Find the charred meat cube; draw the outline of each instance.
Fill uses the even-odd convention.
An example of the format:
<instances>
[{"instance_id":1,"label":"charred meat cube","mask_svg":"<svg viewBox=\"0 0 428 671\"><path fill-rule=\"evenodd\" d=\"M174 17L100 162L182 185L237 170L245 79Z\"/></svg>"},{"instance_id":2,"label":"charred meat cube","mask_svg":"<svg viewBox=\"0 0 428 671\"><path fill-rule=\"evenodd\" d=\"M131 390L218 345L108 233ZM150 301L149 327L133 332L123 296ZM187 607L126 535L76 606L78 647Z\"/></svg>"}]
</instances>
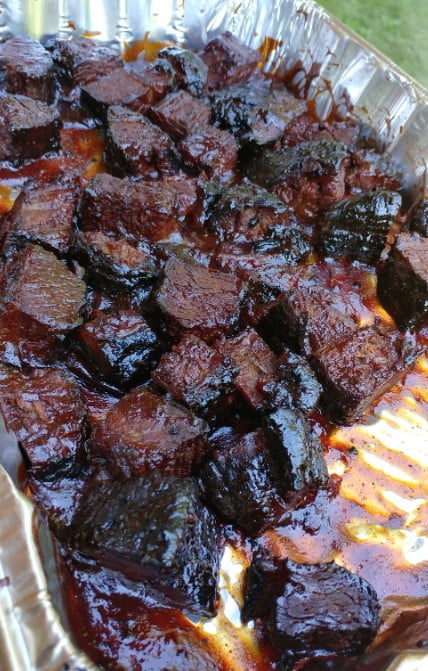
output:
<instances>
[{"instance_id":1,"label":"charred meat cube","mask_svg":"<svg viewBox=\"0 0 428 671\"><path fill-rule=\"evenodd\" d=\"M221 130L212 126L206 126L188 136L180 142L179 147L185 165L198 171L204 171L210 179L215 178L221 179L230 178L236 168L238 147L234 138L229 132Z\"/></svg>"},{"instance_id":2,"label":"charred meat cube","mask_svg":"<svg viewBox=\"0 0 428 671\"><path fill-rule=\"evenodd\" d=\"M114 70L123 67L122 60L118 54L111 49L97 45L94 41L86 38L73 36L70 40L57 40L51 45L53 59L62 76L73 86L82 86L108 74Z\"/></svg>"},{"instance_id":3,"label":"charred meat cube","mask_svg":"<svg viewBox=\"0 0 428 671\"><path fill-rule=\"evenodd\" d=\"M222 430L217 437L210 440L210 444L215 447L209 459L202 467L200 475L204 497L207 503L226 520L235 524L248 533L256 533L274 521L281 511L282 500L278 490L278 477L269 452L264 435L259 431L244 435L239 435L230 430Z\"/></svg>"},{"instance_id":4,"label":"charred meat cube","mask_svg":"<svg viewBox=\"0 0 428 671\"><path fill-rule=\"evenodd\" d=\"M0 86L11 93L23 95L48 103L52 103L55 97L55 82L53 61L48 51L37 41L27 37L9 37L0 44Z\"/></svg>"},{"instance_id":5,"label":"charred meat cube","mask_svg":"<svg viewBox=\"0 0 428 671\"><path fill-rule=\"evenodd\" d=\"M345 180L348 191L352 194L357 194L365 191L384 190L396 190L400 188L400 181L396 171L383 155L372 149L367 150L359 148L352 150L350 158L350 165L347 167Z\"/></svg>"},{"instance_id":6,"label":"charred meat cube","mask_svg":"<svg viewBox=\"0 0 428 671\"><path fill-rule=\"evenodd\" d=\"M24 190L20 194L14 203L13 207L5 222L2 232L8 236L23 242L30 241L41 245L61 255L65 254L70 247L73 227L73 222L77 201L77 194L73 189L57 184L50 184L45 186Z\"/></svg>"},{"instance_id":7,"label":"charred meat cube","mask_svg":"<svg viewBox=\"0 0 428 671\"><path fill-rule=\"evenodd\" d=\"M208 89L214 90L235 84L245 82L255 70L258 63L261 59L259 52L245 45L229 32L225 32L224 34L211 40L205 47L201 54L201 58L208 67Z\"/></svg>"},{"instance_id":8,"label":"charred meat cube","mask_svg":"<svg viewBox=\"0 0 428 671\"><path fill-rule=\"evenodd\" d=\"M190 335L183 338L178 345L174 346L171 351L163 355L159 364L152 374L152 378L156 385L169 392L174 399L187 405L198 414L212 416L228 409L233 399L233 380L236 375L237 371L228 358L223 356L196 336Z\"/></svg>"},{"instance_id":9,"label":"charred meat cube","mask_svg":"<svg viewBox=\"0 0 428 671\"><path fill-rule=\"evenodd\" d=\"M369 128L357 122L349 120L345 121L321 121L316 117L307 112L294 117L287 126L280 143L284 147L289 147L306 142L319 141L321 140L339 142L345 144L350 150L354 150L358 143L362 141L367 142L364 138L364 134L369 131L373 134Z\"/></svg>"},{"instance_id":10,"label":"charred meat cube","mask_svg":"<svg viewBox=\"0 0 428 671\"><path fill-rule=\"evenodd\" d=\"M266 405L271 408L289 407L300 409L305 415L311 412L317 407L322 391L322 386L318 381L314 372L308 363L305 358L287 349L279 359L279 364L276 372L277 380L269 382L263 386L263 392L266 399Z\"/></svg>"},{"instance_id":11,"label":"charred meat cube","mask_svg":"<svg viewBox=\"0 0 428 671\"><path fill-rule=\"evenodd\" d=\"M366 263L374 263L379 257L385 245L388 232L397 217L401 204L401 197L397 192L383 191L379 191L347 199L336 205L327 213L320 232L319 247L323 254L334 257L346 257Z\"/></svg>"},{"instance_id":12,"label":"charred meat cube","mask_svg":"<svg viewBox=\"0 0 428 671\"><path fill-rule=\"evenodd\" d=\"M248 124L248 131L245 135L244 139L258 145L266 145L280 138L291 121L306 110L307 102L296 98L285 89L275 89L268 96L263 98L260 105L249 115Z\"/></svg>"},{"instance_id":13,"label":"charred meat cube","mask_svg":"<svg viewBox=\"0 0 428 671\"><path fill-rule=\"evenodd\" d=\"M203 506L199 500L197 482L192 478L179 479L159 474L153 474L147 477L134 478L123 482L104 482L92 487L85 493L72 523L74 528L71 539L81 552L95 558L104 565L119 571L132 580L144 582L171 606L180 607L195 615L213 616L216 612L218 567L219 563L219 531L214 515Z\"/></svg>"},{"instance_id":14,"label":"charred meat cube","mask_svg":"<svg viewBox=\"0 0 428 671\"><path fill-rule=\"evenodd\" d=\"M172 88L172 76L168 73L162 71L153 63L146 62L141 57L135 61L129 62L125 65L126 70L130 72L140 80L147 92L146 96L148 104L154 104L163 98Z\"/></svg>"},{"instance_id":15,"label":"charred meat cube","mask_svg":"<svg viewBox=\"0 0 428 671\"><path fill-rule=\"evenodd\" d=\"M238 370L238 374L235 380L236 387L250 406L255 410L261 410L264 406L264 395L262 389L263 385L274 380L277 366L277 359L273 352L253 328L248 328L234 338L220 340L215 345L219 352L229 357Z\"/></svg>"},{"instance_id":16,"label":"charred meat cube","mask_svg":"<svg viewBox=\"0 0 428 671\"><path fill-rule=\"evenodd\" d=\"M91 446L93 451L105 457L111 470L116 474L125 478L144 475L156 471L179 477L188 477L202 458L206 449L205 436L208 428L204 421L196 417L188 410L155 394L144 388L136 388L113 406L104 419L97 426L92 438Z\"/></svg>"},{"instance_id":17,"label":"charred meat cube","mask_svg":"<svg viewBox=\"0 0 428 671\"><path fill-rule=\"evenodd\" d=\"M119 106L114 106L109 108L107 116L106 155L108 163L112 166L114 173L119 176L131 175L152 177L164 174L175 173L178 162L178 155L170 137L142 115L138 113Z\"/></svg>"},{"instance_id":18,"label":"charred meat cube","mask_svg":"<svg viewBox=\"0 0 428 671\"><path fill-rule=\"evenodd\" d=\"M411 232L416 233L423 237L428 237L428 200L422 200L417 206L413 212L411 217L410 224L409 228Z\"/></svg>"},{"instance_id":19,"label":"charred meat cube","mask_svg":"<svg viewBox=\"0 0 428 671\"><path fill-rule=\"evenodd\" d=\"M59 145L60 116L57 110L37 100L22 96L0 95L0 160L9 160L17 162L23 159L36 158L48 152L57 150Z\"/></svg>"},{"instance_id":20,"label":"charred meat cube","mask_svg":"<svg viewBox=\"0 0 428 671\"><path fill-rule=\"evenodd\" d=\"M37 369L27 375L3 367L0 371L0 408L5 420L7 430L13 431L22 449L32 474L37 478L48 478L57 473L71 472L76 466L76 461L81 453L85 436L86 414L77 383L62 371L51 368Z\"/></svg>"},{"instance_id":21,"label":"charred meat cube","mask_svg":"<svg viewBox=\"0 0 428 671\"><path fill-rule=\"evenodd\" d=\"M163 49L158 53L158 58L167 60L173 67L175 76L175 80L177 84L185 89L191 94L196 97L200 97L203 95L208 73L208 67L198 55L188 50L175 46L171 46Z\"/></svg>"},{"instance_id":22,"label":"charred meat cube","mask_svg":"<svg viewBox=\"0 0 428 671\"><path fill-rule=\"evenodd\" d=\"M237 328L241 306L245 291L245 286L242 281L230 274L208 269L204 267L181 261L176 258L171 258L164 267L164 275L156 296L157 305L167 324L170 332L175 337L182 333L193 334L209 342L222 335L233 332Z\"/></svg>"},{"instance_id":23,"label":"charred meat cube","mask_svg":"<svg viewBox=\"0 0 428 671\"><path fill-rule=\"evenodd\" d=\"M127 70L120 68L114 70L109 74L82 86L81 91L81 100L82 104L90 108L95 115L105 120L107 111L109 106L118 105L126 107L138 112L145 112L153 100L150 87L145 86L139 78Z\"/></svg>"},{"instance_id":24,"label":"charred meat cube","mask_svg":"<svg viewBox=\"0 0 428 671\"><path fill-rule=\"evenodd\" d=\"M272 456L284 478L283 487L293 491L298 492L307 488L324 486L328 480L327 468L323 456L322 446L319 439L310 427L301 411L285 408L281 408L265 418L264 424Z\"/></svg>"},{"instance_id":25,"label":"charred meat cube","mask_svg":"<svg viewBox=\"0 0 428 671\"><path fill-rule=\"evenodd\" d=\"M363 327L349 337L336 343L331 347L319 351L314 358L314 365L324 388L322 403L331 420L340 424L350 424L371 406L373 402L395 384L411 366L420 352L411 338L401 338L398 333L385 328Z\"/></svg>"},{"instance_id":26,"label":"charred meat cube","mask_svg":"<svg viewBox=\"0 0 428 671\"><path fill-rule=\"evenodd\" d=\"M207 125L210 122L211 112L209 105L203 100L196 99L190 94L185 91L179 91L167 95L162 101L148 110L148 115L152 120L172 137L176 141L180 140L187 136L189 133Z\"/></svg>"},{"instance_id":27,"label":"charred meat cube","mask_svg":"<svg viewBox=\"0 0 428 671\"><path fill-rule=\"evenodd\" d=\"M103 314L91 321L86 323L79 328L77 335L80 344L94 370L104 378L119 387L128 387L137 380L141 380L148 375L155 362L158 348L158 343L156 335L141 316L132 310L124 310L118 313Z\"/></svg>"}]
</instances>

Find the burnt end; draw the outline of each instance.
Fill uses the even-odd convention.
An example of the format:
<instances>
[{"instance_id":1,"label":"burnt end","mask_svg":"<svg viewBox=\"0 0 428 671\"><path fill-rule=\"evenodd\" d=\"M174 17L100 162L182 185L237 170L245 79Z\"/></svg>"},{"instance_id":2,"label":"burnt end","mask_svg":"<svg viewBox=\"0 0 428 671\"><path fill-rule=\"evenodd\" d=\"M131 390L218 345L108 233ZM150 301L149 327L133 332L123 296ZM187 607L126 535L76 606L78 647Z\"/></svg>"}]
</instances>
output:
<instances>
[{"instance_id":1,"label":"burnt end","mask_svg":"<svg viewBox=\"0 0 428 671\"><path fill-rule=\"evenodd\" d=\"M126 63L125 69L138 78L143 86L147 90L146 96L147 104L154 104L163 98L172 89L172 76L168 73L163 72L157 67L156 63L149 63L140 58L135 61Z\"/></svg>"},{"instance_id":2,"label":"burnt end","mask_svg":"<svg viewBox=\"0 0 428 671\"><path fill-rule=\"evenodd\" d=\"M142 115L122 107L114 106L109 108L107 115L106 156L107 161L111 166L115 175L120 176L132 175L137 176L156 177L163 174L169 174L177 172L178 154L170 137Z\"/></svg>"},{"instance_id":3,"label":"burnt end","mask_svg":"<svg viewBox=\"0 0 428 671\"><path fill-rule=\"evenodd\" d=\"M260 431L240 436L230 431L221 434L209 442L214 448L208 461L202 466L200 474L202 491L206 501L221 517L243 529L247 533L253 534L270 525L280 514L283 503L278 490L277 475L266 444L266 439Z\"/></svg>"},{"instance_id":4,"label":"burnt end","mask_svg":"<svg viewBox=\"0 0 428 671\"><path fill-rule=\"evenodd\" d=\"M275 89L268 96L263 98L258 106L248 115L248 130L244 135L242 139L260 146L266 145L280 138L285 131L292 119L304 112L307 106L307 102L296 98L289 93L286 89Z\"/></svg>"},{"instance_id":5,"label":"burnt end","mask_svg":"<svg viewBox=\"0 0 428 671\"><path fill-rule=\"evenodd\" d=\"M177 141L182 139L199 128L204 127L209 123L211 115L211 111L207 101L194 98L191 94L184 91L179 91L167 95L162 101L155 106L150 107L148 111L148 115L150 119Z\"/></svg>"},{"instance_id":6,"label":"burnt end","mask_svg":"<svg viewBox=\"0 0 428 671\"><path fill-rule=\"evenodd\" d=\"M423 237L428 237L428 200L422 200L417 206L413 212L410 221L409 229L412 233L416 233Z\"/></svg>"},{"instance_id":7,"label":"burnt end","mask_svg":"<svg viewBox=\"0 0 428 671\"><path fill-rule=\"evenodd\" d=\"M253 328L248 328L234 338L221 340L214 344L218 351L229 358L237 369L238 373L234 381L236 387L248 404L255 410L263 409L265 401L263 390L264 384L275 381L276 377L277 359L273 352Z\"/></svg>"},{"instance_id":8,"label":"burnt end","mask_svg":"<svg viewBox=\"0 0 428 671\"><path fill-rule=\"evenodd\" d=\"M229 409L234 399L233 394L234 388L233 381L237 371L229 359L207 345L201 339L191 335L183 338L178 345L174 346L171 351L163 355L159 364L152 374L152 378L156 385L170 393L174 399L187 405L199 415L212 417L223 413Z\"/></svg>"},{"instance_id":9,"label":"burnt end","mask_svg":"<svg viewBox=\"0 0 428 671\"><path fill-rule=\"evenodd\" d=\"M48 152L55 151L59 148L60 115L57 110L37 100L22 96L0 95L0 160L10 160L14 162L18 162L23 159L36 158Z\"/></svg>"},{"instance_id":10,"label":"burnt end","mask_svg":"<svg viewBox=\"0 0 428 671\"><path fill-rule=\"evenodd\" d=\"M379 257L386 244L386 239L390 228L394 222L401 206L401 197L398 193L389 191L378 191L376 192L350 198L334 206L327 214L321 228L319 239L319 248L324 255L335 257L346 257L366 263L374 263Z\"/></svg>"},{"instance_id":11,"label":"burnt end","mask_svg":"<svg viewBox=\"0 0 428 671\"><path fill-rule=\"evenodd\" d=\"M174 475L178 477L188 477L200 461L206 450L205 436L208 429L207 425L188 410L155 394L144 388L136 388L113 406L106 416L97 426L92 436L91 447L94 452L103 456L107 461L112 472L124 478L146 475L153 472L158 471L166 475Z\"/></svg>"},{"instance_id":12,"label":"burnt end","mask_svg":"<svg viewBox=\"0 0 428 671\"><path fill-rule=\"evenodd\" d=\"M174 46L163 48L159 53L158 57L169 62L174 70L174 77L176 84L185 89L191 94L196 97L202 97L207 80L208 68L202 59L196 54L188 50Z\"/></svg>"},{"instance_id":13,"label":"burnt end","mask_svg":"<svg viewBox=\"0 0 428 671\"><path fill-rule=\"evenodd\" d=\"M212 126L207 126L202 128L198 131L189 135L178 144L182 157L183 161L186 166L199 172L203 171L209 179L215 178L227 180L231 178L236 167L238 147L235 139L229 132L221 130Z\"/></svg>"},{"instance_id":14,"label":"burnt end","mask_svg":"<svg viewBox=\"0 0 428 671\"><path fill-rule=\"evenodd\" d=\"M137 381L142 381L149 376L150 370L155 364L158 352L159 345L156 334L152 331L145 320L137 313L131 310L124 310L117 313L103 314L80 327L77 333L78 341L91 365L103 378L121 388L127 388Z\"/></svg>"},{"instance_id":15,"label":"burnt end","mask_svg":"<svg viewBox=\"0 0 428 671\"><path fill-rule=\"evenodd\" d=\"M357 145L368 142L364 137L364 133L370 129L358 122L348 120L346 121L334 121L328 122L319 120L307 112L293 118L286 128L280 144L284 147L290 147L305 142L320 141L339 142L345 144L350 150L354 150Z\"/></svg>"},{"instance_id":16,"label":"burnt end","mask_svg":"<svg viewBox=\"0 0 428 671\"><path fill-rule=\"evenodd\" d=\"M73 86L82 86L102 77L123 66L122 60L118 54L111 49L97 45L94 41L86 38L73 36L70 40L58 40L54 41L51 47L52 57L60 74L67 82Z\"/></svg>"},{"instance_id":17,"label":"burnt end","mask_svg":"<svg viewBox=\"0 0 428 671\"><path fill-rule=\"evenodd\" d=\"M350 194L357 194L365 191L384 190L398 190L401 186L399 178L396 171L383 155L374 150L357 149L351 152L350 163L346 170L345 183Z\"/></svg>"},{"instance_id":18,"label":"burnt end","mask_svg":"<svg viewBox=\"0 0 428 671\"><path fill-rule=\"evenodd\" d=\"M428 324L428 238L421 238L416 235L402 233L398 237L395 245L378 273L377 294L382 305L391 315L400 329L414 327L418 328Z\"/></svg>"},{"instance_id":19,"label":"burnt end","mask_svg":"<svg viewBox=\"0 0 428 671\"><path fill-rule=\"evenodd\" d=\"M2 368L0 372L0 407L8 431L13 431L23 452L32 475L40 479L53 477L58 474L72 472L77 466L77 461L82 453L86 424L86 411L80 395L78 386L71 376L67 376L63 371L51 368L35 370L28 375Z\"/></svg>"},{"instance_id":20,"label":"burnt end","mask_svg":"<svg viewBox=\"0 0 428 671\"><path fill-rule=\"evenodd\" d=\"M53 62L49 53L38 41L25 37L9 37L0 44L0 86L13 94L18 94L40 100L46 103L52 103L55 97L56 87Z\"/></svg>"},{"instance_id":21,"label":"burnt end","mask_svg":"<svg viewBox=\"0 0 428 671\"><path fill-rule=\"evenodd\" d=\"M285 581L284 561L273 555L265 549L257 548L253 555L251 565L246 569L244 584L244 602L241 614L242 619L244 623L256 618L263 618L268 616L275 604L276 600L280 595Z\"/></svg>"},{"instance_id":22,"label":"burnt end","mask_svg":"<svg viewBox=\"0 0 428 671\"><path fill-rule=\"evenodd\" d=\"M86 287L84 282L79 279L61 262L51 253L35 245L27 245L25 249L18 254L9 268L9 272L4 284L3 309L0 321L0 329L2 333L2 345L0 349L0 359L18 366L20 359L37 365L39 357L49 360L54 356L60 340L70 331L82 323L82 314L86 300Z\"/></svg>"},{"instance_id":23,"label":"burnt end","mask_svg":"<svg viewBox=\"0 0 428 671\"><path fill-rule=\"evenodd\" d=\"M172 336L177 337L182 333L193 334L209 342L224 334L230 334L237 328L242 302L245 292L245 285L241 280L230 274L208 269L204 267L182 261L176 258L171 258L164 267L163 279L156 294L156 302Z\"/></svg>"},{"instance_id":24,"label":"burnt end","mask_svg":"<svg viewBox=\"0 0 428 671\"><path fill-rule=\"evenodd\" d=\"M105 119L109 107L117 105L129 108L137 112L145 112L152 102L151 89L144 86L141 80L132 73L122 68L119 68L114 70L109 74L82 86L80 98L82 104L91 109L95 116Z\"/></svg>"},{"instance_id":25,"label":"burnt end","mask_svg":"<svg viewBox=\"0 0 428 671\"><path fill-rule=\"evenodd\" d=\"M1 232L9 238L21 243L32 242L39 244L60 255L66 254L70 247L73 229L73 221L77 203L77 195L76 191L67 187L55 184L49 185L22 191L14 203Z\"/></svg>"},{"instance_id":26,"label":"burnt end","mask_svg":"<svg viewBox=\"0 0 428 671\"><path fill-rule=\"evenodd\" d=\"M245 45L233 35L229 32L225 32L224 34L211 40L205 47L201 54L201 58L208 67L208 81L207 85L209 90L214 90L235 84L245 82L255 70L261 58L258 51Z\"/></svg>"},{"instance_id":27,"label":"burnt end","mask_svg":"<svg viewBox=\"0 0 428 671\"><path fill-rule=\"evenodd\" d=\"M263 391L266 401L266 406L272 409L277 409L281 407L289 407L301 410L304 414L308 414L316 408L319 402L322 391L322 386L318 381L314 372L304 357L287 350L281 355L276 373L278 379L273 382L271 381L263 386Z\"/></svg>"},{"instance_id":28,"label":"burnt end","mask_svg":"<svg viewBox=\"0 0 428 671\"><path fill-rule=\"evenodd\" d=\"M74 236L73 254L85 268L87 276L94 285L104 290L111 290L112 286L118 290L134 290L151 284L157 275L156 263L150 253L142 248L130 245L127 241L122 239L114 240L99 232L79 232Z\"/></svg>"},{"instance_id":29,"label":"burnt end","mask_svg":"<svg viewBox=\"0 0 428 671\"><path fill-rule=\"evenodd\" d=\"M170 606L180 607L197 616L215 616L217 601L217 582L219 563L219 530L214 516L199 501L197 482L192 478L179 479L154 473L147 477L130 479L124 482L105 482L97 484L85 492L73 521L74 532L71 536L71 542L83 553L120 572L132 580L144 582L149 588L162 595L163 600Z\"/></svg>"},{"instance_id":30,"label":"burnt end","mask_svg":"<svg viewBox=\"0 0 428 671\"><path fill-rule=\"evenodd\" d=\"M323 385L322 405L331 420L339 424L350 424L372 405L375 400L395 384L411 366L420 352L411 338L402 338L398 333L385 328L369 327L360 328L350 336L331 347L318 352L313 359L314 366Z\"/></svg>"}]
</instances>

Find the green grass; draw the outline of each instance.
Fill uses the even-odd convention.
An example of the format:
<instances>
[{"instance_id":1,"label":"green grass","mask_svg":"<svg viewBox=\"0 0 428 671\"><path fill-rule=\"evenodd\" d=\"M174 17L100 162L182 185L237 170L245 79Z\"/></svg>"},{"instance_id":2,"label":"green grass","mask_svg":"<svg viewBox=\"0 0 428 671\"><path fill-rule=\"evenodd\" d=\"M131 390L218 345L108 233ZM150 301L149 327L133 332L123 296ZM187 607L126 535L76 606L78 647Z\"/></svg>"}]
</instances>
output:
<instances>
[{"instance_id":1,"label":"green grass","mask_svg":"<svg viewBox=\"0 0 428 671\"><path fill-rule=\"evenodd\" d=\"M428 0L362 0L318 0L323 6L376 47L421 83L428 87Z\"/></svg>"}]
</instances>

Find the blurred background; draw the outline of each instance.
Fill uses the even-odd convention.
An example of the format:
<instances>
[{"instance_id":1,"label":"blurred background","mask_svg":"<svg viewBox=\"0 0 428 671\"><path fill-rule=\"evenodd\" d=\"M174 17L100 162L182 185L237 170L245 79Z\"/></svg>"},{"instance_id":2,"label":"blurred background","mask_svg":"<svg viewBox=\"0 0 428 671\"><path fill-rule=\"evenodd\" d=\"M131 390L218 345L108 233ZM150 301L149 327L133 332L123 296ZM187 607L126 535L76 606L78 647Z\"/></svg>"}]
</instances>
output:
<instances>
[{"instance_id":1,"label":"blurred background","mask_svg":"<svg viewBox=\"0 0 428 671\"><path fill-rule=\"evenodd\" d=\"M409 74L428 88L428 0L381 0L318 0L318 2L390 58Z\"/></svg>"}]
</instances>

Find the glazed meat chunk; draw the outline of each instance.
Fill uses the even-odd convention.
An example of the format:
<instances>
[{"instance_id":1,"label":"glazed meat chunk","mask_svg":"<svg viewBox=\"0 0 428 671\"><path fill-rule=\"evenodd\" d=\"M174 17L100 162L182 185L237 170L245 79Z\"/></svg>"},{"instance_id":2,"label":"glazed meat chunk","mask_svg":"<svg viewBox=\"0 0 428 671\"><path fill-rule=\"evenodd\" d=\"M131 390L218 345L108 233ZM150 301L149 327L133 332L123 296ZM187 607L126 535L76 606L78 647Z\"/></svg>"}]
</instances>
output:
<instances>
[{"instance_id":1,"label":"glazed meat chunk","mask_svg":"<svg viewBox=\"0 0 428 671\"><path fill-rule=\"evenodd\" d=\"M89 83L82 85L80 98L83 105L91 109L95 116L105 119L109 106L118 105L126 107L137 112L145 112L149 106L153 101L153 94L150 86L145 86L139 78L133 73L122 68L118 68L106 75Z\"/></svg>"},{"instance_id":2,"label":"glazed meat chunk","mask_svg":"<svg viewBox=\"0 0 428 671\"><path fill-rule=\"evenodd\" d=\"M26 96L37 99L49 104L53 102L56 90L53 61L49 53L38 41L25 37L9 37L0 44L0 86L9 92Z\"/></svg>"},{"instance_id":3,"label":"glazed meat chunk","mask_svg":"<svg viewBox=\"0 0 428 671\"><path fill-rule=\"evenodd\" d=\"M236 167L238 147L235 139L229 132L221 130L212 126L206 126L188 136L180 142L179 147L185 165L197 171L204 171L208 178L217 178L221 180L225 180L230 179Z\"/></svg>"},{"instance_id":4,"label":"glazed meat chunk","mask_svg":"<svg viewBox=\"0 0 428 671\"><path fill-rule=\"evenodd\" d=\"M385 328L365 327L354 332L351 336L335 343L332 347L321 350L315 355L313 361L324 388L322 403L331 420L340 424L350 424L372 405L375 400L393 386L413 363L420 352L411 338L401 338L398 333Z\"/></svg>"},{"instance_id":5,"label":"glazed meat chunk","mask_svg":"<svg viewBox=\"0 0 428 671\"><path fill-rule=\"evenodd\" d=\"M57 150L59 146L60 117L57 110L37 100L22 96L0 95L0 160L9 160L16 162L25 159L36 158L48 152Z\"/></svg>"},{"instance_id":6,"label":"glazed meat chunk","mask_svg":"<svg viewBox=\"0 0 428 671\"><path fill-rule=\"evenodd\" d=\"M0 371L0 407L8 431L13 431L21 447L32 474L37 478L49 478L59 473L65 474L76 468L76 461L82 451L86 430L86 411L80 395L78 386L71 376L66 375L63 371L51 368L37 369L27 375L3 367Z\"/></svg>"},{"instance_id":7,"label":"glazed meat chunk","mask_svg":"<svg viewBox=\"0 0 428 671\"><path fill-rule=\"evenodd\" d=\"M77 335L78 340L92 368L106 380L121 388L125 388L148 377L150 370L155 363L159 346L156 334L150 328L145 320L137 313L131 310L124 310L118 313L102 314L79 328Z\"/></svg>"},{"instance_id":8,"label":"glazed meat chunk","mask_svg":"<svg viewBox=\"0 0 428 671\"><path fill-rule=\"evenodd\" d=\"M94 41L86 38L73 36L70 40L57 40L51 45L52 55L54 61L61 75L67 82L73 86L82 86L108 74L114 70L123 67L122 60L118 54L111 49L97 45Z\"/></svg>"},{"instance_id":9,"label":"glazed meat chunk","mask_svg":"<svg viewBox=\"0 0 428 671\"><path fill-rule=\"evenodd\" d=\"M147 62L141 56L135 61L128 62L125 66L125 69L130 72L139 79L146 92L147 100L148 104L154 104L163 98L171 89L173 85L172 76L170 72L163 72L157 65L157 61L153 63Z\"/></svg>"},{"instance_id":10,"label":"glazed meat chunk","mask_svg":"<svg viewBox=\"0 0 428 671\"><path fill-rule=\"evenodd\" d=\"M312 412L317 407L322 391L322 387L318 381L314 372L305 358L285 348L283 353L278 360L278 366L276 372L277 380L264 383L263 390L266 406L273 409L283 407L289 407L299 409L305 414Z\"/></svg>"},{"instance_id":11,"label":"glazed meat chunk","mask_svg":"<svg viewBox=\"0 0 428 671\"><path fill-rule=\"evenodd\" d=\"M383 306L392 316L400 329L412 327L421 327L428 324L428 239L406 233L402 233L398 238L395 245L378 273L377 294Z\"/></svg>"},{"instance_id":12,"label":"glazed meat chunk","mask_svg":"<svg viewBox=\"0 0 428 671\"><path fill-rule=\"evenodd\" d=\"M204 88L207 81L208 67L198 55L188 50L174 46L163 48L158 54L158 58L168 61L171 65L174 71L174 80L177 85L184 88L191 94L196 97L201 97L204 92Z\"/></svg>"},{"instance_id":13,"label":"glazed meat chunk","mask_svg":"<svg viewBox=\"0 0 428 671\"><path fill-rule=\"evenodd\" d=\"M178 345L174 346L171 351L163 355L159 364L152 374L152 378L156 385L169 392L174 399L185 404L201 416L213 416L221 414L229 408L233 401L233 381L237 371L229 359L222 355L195 336L191 335L183 338Z\"/></svg>"},{"instance_id":14,"label":"glazed meat chunk","mask_svg":"<svg viewBox=\"0 0 428 671\"><path fill-rule=\"evenodd\" d=\"M163 278L156 295L156 302L162 316L172 336L177 337L183 332L196 335L209 343L223 334L231 334L236 328L238 323L242 301L245 291L245 285L235 276L171 258L165 266Z\"/></svg>"},{"instance_id":15,"label":"glazed meat chunk","mask_svg":"<svg viewBox=\"0 0 428 671\"><path fill-rule=\"evenodd\" d=\"M225 32L224 34L210 41L205 47L200 57L208 67L208 86L209 90L214 90L235 84L245 82L255 70L259 61L261 60L259 52L245 45L229 32Z\"/></svg>"},{"instance_id":16,"label":"glazed meat chunk","mask_svg":"<svg viewBox=\"0 0 428 671\"><path fill-rule=\"evenodd\" d=\"M209 105L203 100L196 99L190 94L182 90L177 92L168 94L162 101L155 106L150 107L147 115L176 141L180 140L187 136L189 133L207 125L210 122L211 112Z\"/></svg>"},{"instance_id":17,"label":"glazed meat chunk","mask_svg":"<svg viewBox=\"0 0 428 671\"><path fill-rule=\"evenodd\" d=\"M93 451L105 457L112 472L124 478L146 475L155 471L179 477L188 477L202 458L206 449L205 438L208 426L188 410L155 394L144 388L136 388L113 406L104 419L97 426L93 435L91 445Z\"/></svg>"},{"instance_id":18,"label":"glazed meat chunk","mask_svg":"<svg viewBox=\"0 0 428 671\"><path fill-rule=\"evenodd\" d=\"M409 228L411 232L416 233L423 237L428 237L428 200L422 200L417 206L413 212L411 217L410 224Z\"/></svg>"},{"instance_id":19,"label":"glazed meat chunk","mask_svg":"<svg viewBox=\"0 0 428 671\"><path fill-rule=\"evenodd\" d=\"M73 521L74 532L70 538L81 552L95 558L104 565L119 571L132 580L144 582L150 589L162 595L163 600L170 606L180 607L197 616L214 616L217 604L217 581L219 561L219 530L214 516L199 501L197 482L192 478L178 479L172 476L153 474L146 477L133 478L123 482L101 482L86 491Z\"/></svg>"}]
</instances>

